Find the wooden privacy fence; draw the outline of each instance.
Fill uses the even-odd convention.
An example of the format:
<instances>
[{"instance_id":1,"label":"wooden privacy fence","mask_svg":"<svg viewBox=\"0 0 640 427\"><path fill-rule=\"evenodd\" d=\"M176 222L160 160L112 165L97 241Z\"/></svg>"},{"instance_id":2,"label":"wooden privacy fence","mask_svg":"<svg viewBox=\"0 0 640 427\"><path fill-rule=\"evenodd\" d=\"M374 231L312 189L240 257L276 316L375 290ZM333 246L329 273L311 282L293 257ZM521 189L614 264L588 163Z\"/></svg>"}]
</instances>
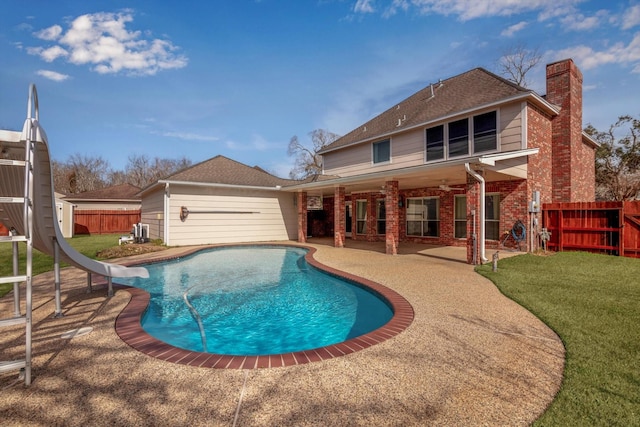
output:
<instances>
[{"instance_id":1,"label":"wooden privacy fence","mask_svg":"<svg viewBox=\"0 0 640 427\"><path fill-rule=\"evenodd\" d=\"M629 257L640 258L640 201L630 201L628 202L589 202L567 203L553 203L543 204L543 225L551 234L546 246L551 250L561 251L576 250L602 253Z\"/></svg>"},{"instance_id":2,"label":"wooden privacy fence","mask_svg":"<svg viewBox=\"0 0 640 427\"><path fill-rule=\"evenodd\" d=\"M141 210L76 210L74 212L74 234L99 234L122 233L130 233L134 224L141 222Z\"/></svg>"}]
</instances>

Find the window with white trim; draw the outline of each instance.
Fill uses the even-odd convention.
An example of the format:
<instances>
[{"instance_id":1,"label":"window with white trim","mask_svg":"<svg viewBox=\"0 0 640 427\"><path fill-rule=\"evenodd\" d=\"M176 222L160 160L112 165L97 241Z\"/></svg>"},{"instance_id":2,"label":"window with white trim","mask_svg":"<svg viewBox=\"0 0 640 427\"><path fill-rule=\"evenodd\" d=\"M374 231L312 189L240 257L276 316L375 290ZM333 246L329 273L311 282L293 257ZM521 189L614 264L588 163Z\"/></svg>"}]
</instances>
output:
<instances>
[{"instance_id":1,"label":"window with white trim","mask_svg":"<svg viewBox=\"0 0 640 427\"><path fill-rule=\"evenodd\" d=\"M376 202L376 217L377 225L376 223L377 230L377 234L382 235L386 234L386 214L385 199L377 199Z\"/></svg>"},{"instance_id":2,"label":"window with white trim","mask_svg":"<svg viewBox=\"0 0 640 427\"><path fill-rule=\"evenodd\" d=\"M467 155L469 154L469 120L465 118L448 124L449 137L448 140L448 151L449 157L457 157Z\"/></svg>"},{"instance_id":3,"label":"window with white trim","mask_svg":"<svg viewBox=\"0 0 640 427\"><path fill-rule=\"evenodd\" d=\"M467 237L467 217L466 208L467 200L466 195L454 195L454 238L463 239Z\"/></svg>"},{"instance_id":4,"label":"window with white trim","mask_svg":"<svg viewBox=\"0 0 640 427\"><path fill-rule=\"evenodd\" d=\"M432 127L425 129L425 162L445 160L475 154L495 151L498 147L498 111L492 111Z\"/></svg>"},{"instance_id":5,"label":"window with white trim","mask_svg":"<svg viewBox=\"0 0 640 427\"><path fill-rule=\"evenodd\" d=\"M500 218L500 196L499 192L494 194L489 194L485 195L485 238L489 240L500 240L500 230L499 226Z\"/></svg>"},{"instance_id":6,"label":"window with white trim","mask_svg":"<svg viewBox=\"0 0 640 427\"><path fill-rule=\"evenodd\" d=\"M497 126L496 111L481 114L473 117L473 149L474 153L493 151L497 149Z\"/></svg>"},{"instance_id":7,"label":"window with white trim","mask_svg":"<svg viewBox=\"0 0 640 427\"><path fill-rule=\"evenodd\" d=\"M439 237L439 198L435 197L429 197L425 198L410 198L406 199L407 206L406 212L407 236L434 237Z\"/></svg>"},{"instance_id":8,"label":"window with white trim","mask_svg":"<svg viewBox=\"0 0 640 427\"><path fill-rule=\"evenodd\" d=\"M367 200L356 200L356 234L366 234L367 209Z\"/></svg>"},{"instance_id":9,"label":"window with white trim","mask_svg":"<svg viewBox=\"0 0 640 427\"><path fill-rule=\"evenodd\" d=\"M390 139L372 143L373 157L373 164L388 162L390 161Z\"/></svg>"},{"instance_id":10,"label":"window with white trim","mask_svg":"<svg viewBox=\"0 0 640 427\"><path fill-rule=\"evenodd\" d=\"M444 159L444 125L439 125L426 130L426 160L429 161L441 160Z\"/></svg>"}]
</instances>

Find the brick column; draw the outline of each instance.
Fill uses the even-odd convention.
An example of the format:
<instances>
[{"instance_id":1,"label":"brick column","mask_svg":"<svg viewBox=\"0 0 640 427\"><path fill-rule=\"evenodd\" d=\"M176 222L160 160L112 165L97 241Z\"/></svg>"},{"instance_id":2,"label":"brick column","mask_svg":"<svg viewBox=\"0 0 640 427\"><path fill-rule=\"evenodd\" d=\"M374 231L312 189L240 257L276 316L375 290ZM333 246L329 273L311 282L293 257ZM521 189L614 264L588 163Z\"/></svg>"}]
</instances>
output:
<instances>
[{"instance_id":1,"label":"brick column","mask_svg":"<svg viewBox=\"0 0 640 427\"><path fill-rule=\"evenodd\" d=\"M297 200L298 224L298 242L302 243L306 243L307 239L307 192L300 192L296 194Z\"/></svg>"},{"instance_id":2,"label":"brick column","mask_svg":"<svg viewBox=\"0 0 640 427\"><path fill-rule=\"evenodd\" d=\"M339 248L344 247L346 232L346 223L345 200L345 187L335 187L334 192L334 247Z\"/></svg>"},{"instance_id":3,"label":"brick column","mask_svg":"<svg viewBox=\"0 0 640 427\"><path fill-rule=\"evenodd\" d=\"M397 254L399 239L399 209L398 205L399 199L398 181L387 181L385 184L385 201L386 223L386 254L395 255Z\"/></svg>"},{"instance_id":4,"label":"brick column","mask_svg":"<svg viewBox=\"0 0 640 427\"><path fill-rule=\"evenodd\" d=\"M467 223L467 263L472 264L474 263L473 255L475 250L476 256L476 263L481 264L480 255L479 233L480 231L480 207L479 202L480 188L480 183L475 178L468 174L467 175L467 191L466 195L467 207L466 206L468 222ZM475 224L475 249L474 247L474 241L473 237L474 231L474 226ZM476 215L472 215L474 211Z\"/></svg>"}]
</instances>

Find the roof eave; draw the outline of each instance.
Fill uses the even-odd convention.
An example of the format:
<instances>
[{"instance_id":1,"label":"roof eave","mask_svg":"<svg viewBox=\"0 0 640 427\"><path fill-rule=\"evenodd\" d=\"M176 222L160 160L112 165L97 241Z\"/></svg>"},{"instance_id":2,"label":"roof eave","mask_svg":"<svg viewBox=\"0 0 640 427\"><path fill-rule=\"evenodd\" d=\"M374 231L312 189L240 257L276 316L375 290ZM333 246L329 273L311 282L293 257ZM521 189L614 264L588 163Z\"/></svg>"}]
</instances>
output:
<instances>
[{"instance_id":1,"label":"roof eave","mask_svg":"<svg viewBox=\"0 0 640 427\"><path fill-rule=\"evenodd\" d=\"M539 148L531 148L529 149L520 150L503 153L492 154L462 158L438 163L431 163L399 169L388 170L366 174L338 178L330 180L319 181L285 187L285 191L302 191L308 189L315 189L330 186L336 186L342 184L351 184L363 180L368 180L392 176L395 178L402 178L403 175L407 175L422 171L430 171L448 167L464 165L466 163L493 166L499 161L539 154Z\"/></svg>"},{"instance_id":2,"label":"roof eave","mask_svg":"<svg viewBox=\"0 0 640 427\"><path fill-rule=\"evenodd\" d=\"M225 188L246 189L263 190L274 191L278 191L282 189L282 185L268 186L242 185L236 184L209 183L205 182L180 181L165 180L159 180L157 184L166 185L164 184L175 185L180 185L202 187Z\"/></svg>"}]
</instances>

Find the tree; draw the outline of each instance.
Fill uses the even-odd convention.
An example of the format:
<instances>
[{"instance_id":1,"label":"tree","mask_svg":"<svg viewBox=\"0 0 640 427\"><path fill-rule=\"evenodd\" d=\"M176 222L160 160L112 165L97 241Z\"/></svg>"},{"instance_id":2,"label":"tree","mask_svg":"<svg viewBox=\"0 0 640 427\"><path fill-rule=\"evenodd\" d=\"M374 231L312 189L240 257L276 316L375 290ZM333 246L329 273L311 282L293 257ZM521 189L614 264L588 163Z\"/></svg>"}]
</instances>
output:
<instances>
[{"instance_id":1,"label":"tree","mask_svg":"<svg viewBox=\"0 0 640 427\"><path fill-rule=\"evenodd\" d=\"M108 177L110 170L109 162L101 157L91 157L78 154L74 154L64 163L53 160L52 171L54 182L54 187L56 191L66 194L73 194L100 189L104 187L108 182Z\"/></svg>"},{"instance_id":2,"label":"tree","mask_svg":"<svg viewBox=\"0 0 640 427\"><path fill-rule=\"evenodd\" d=\"M175 160L155 157L152 161L147 155L133 155L128 157L128 163L125 169L125 174L127 182L140 188L144 188L156 181L172 174L191 165L191 161L185 157Z\"/></svg>"},{"instance_id":3,"label":"tree","mask_svg":"<svg viewBox=\"0 0 640 427\"><path fill-rule=\"evenodd\" d=\"M626 115L620 116L615 124L611 125L608 131L600 132L591 125L585 127L585 132L593 138L601 145L596 152L596 198L600 200L609 200L620 201L640 199L640 119Z\"/></svg>"},{"instance_id":4,"label":"tree","mask_svg":"<svg viewBox=\"0 0 640 427\"><path fill-rule=\"evenodd\" d=\"M152 160L147 155L130 156L124 171L115 170L110 167L109 162L100 157L92 157L74 154L65 162L52 160L52 172L55 190L65 194L72 194L101 189L109 186L127 183L143 188L156 181L191 165L192 161L184 157L177 159L164 159L156 157Z\"/></svg>"},{"instance_id":5,"label":"tree","mask_svg":"<svg viewBox=\"0 0 640 427\"><path fill-rule=\"evenodd\" d=\"M340 136L336 134L323 129L316 129L309 133L311 140L311 147L307 147L300 142L297 136L293 136L290 141L287 152L288 156L295 156L295 161L293 169L289 173L290 178L295 179L303 179L310 176L322 173L322 159L318 152L325 147L337 140Z\"/></svg>"},{"instance_id":6,"label":"tree","mask_svg":"<svg viewBox=\"0 0 640 427\"><path fill-rule=\"evenodd\" d=\"M507 49L498 62L499 73L507 79L523 87L529 86L526 77L527 73L541 61L542 57L537 48L532 50L527 49L524 45L518 44Z\"/></svg>"}]
</instances>

